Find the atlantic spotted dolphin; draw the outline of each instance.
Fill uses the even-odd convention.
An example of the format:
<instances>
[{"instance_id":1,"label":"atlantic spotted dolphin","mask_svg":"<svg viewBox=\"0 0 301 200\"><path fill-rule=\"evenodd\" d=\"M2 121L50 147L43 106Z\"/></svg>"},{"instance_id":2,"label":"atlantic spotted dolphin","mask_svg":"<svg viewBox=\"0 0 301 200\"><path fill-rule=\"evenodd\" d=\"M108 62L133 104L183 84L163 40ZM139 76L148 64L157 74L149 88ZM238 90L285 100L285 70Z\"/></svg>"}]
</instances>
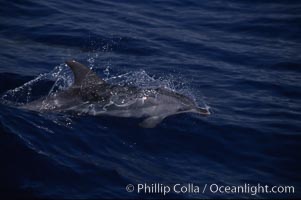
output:
<instances>
[{"instance_id":1,"label":"atlantic spotted dolphin","mask_svg":"<svg viewBox=\"0 0 301 200\"><path fill-rule=\"evenodd\" d=\"M121 117L145 118L139 125L146 128L153 128L168 116L177 114L190 112L208 116L210 113L208 109L199 107L197 105L192 99L176 92L161 88L152 88L146 89L133 86L123 86L110 84L106 82L90 69L82 64L73 60L65 62L70 68L74 76L74 84L67 89L29 103L22 106L23 108L42 112L59 112L72 111L94 115L105 115Z\"/></svg>"}]
</instances>

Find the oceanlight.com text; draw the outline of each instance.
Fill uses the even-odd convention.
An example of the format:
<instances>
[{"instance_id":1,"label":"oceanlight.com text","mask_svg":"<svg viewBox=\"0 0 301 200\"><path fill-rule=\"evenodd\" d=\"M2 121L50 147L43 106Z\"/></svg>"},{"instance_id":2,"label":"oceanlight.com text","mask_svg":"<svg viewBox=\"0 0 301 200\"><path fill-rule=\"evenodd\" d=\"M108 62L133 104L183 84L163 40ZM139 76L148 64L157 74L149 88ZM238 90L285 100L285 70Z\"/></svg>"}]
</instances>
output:
<instances>
[{"instance_id":1,"label":"oceanlight.com text","mask_svg":"<svg viewBox=\"0 0 301 200\"><path fill-rule=\"evenodd\" d=\"M151 183L152 184L146 183L140 184L129 184L125 187L127 192L135 192L138 194L160 194L165 195L170 193L179 194L203 194L207 193L218 194L248 194L254 196L258 194L295 194L295 186L279 185L266 185L258 183L259 184L247 184L247 183L240 185L228 185L214 184L216 183L210 184L202 184L204 185L191 183L183 184L173 184Z\"/></svg>"}]
</instances>

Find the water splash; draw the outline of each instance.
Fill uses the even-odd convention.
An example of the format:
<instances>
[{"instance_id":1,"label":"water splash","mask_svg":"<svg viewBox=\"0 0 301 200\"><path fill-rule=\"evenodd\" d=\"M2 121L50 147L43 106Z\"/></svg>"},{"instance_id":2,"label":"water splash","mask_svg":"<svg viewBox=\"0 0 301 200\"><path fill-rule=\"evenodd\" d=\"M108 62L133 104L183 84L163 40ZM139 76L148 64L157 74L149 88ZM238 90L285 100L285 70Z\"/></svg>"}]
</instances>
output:
<instances>
[{"instance_id":1,"label":"water splash","mask_svg":"<svg viewBox=\"0 0 301 200\"><path fill-rule=\"evenodd\" d=\"M1 98L1 102L5 104L14 104L18 105L23 104L29 102L30 98L31 98L32 86L42 80L48 75L46 74L42 74L40 75L34 79L26 83L21 86L11 90L9 90L2 95ZM25 99L25 103L24 101Z\"/></svg>"},{"instance_id":2,"label":"water splash","mask_svg":"<svg viewBox=\"0 0 301 200\"><path fill-rule=\"evenodd\" d=\"M52 84L47 94L47 95L51 95L70 86L72 84L73 78L73 77L69 75L71 74L69 69L64 65L66 64L61 64L57 66L50 72L48 73L41 74L35 78L14 89L6 91L0 98L1 103L5 104L18 106L21 105L25 104L34 100L40 97L42 95L40 94L33 94L38 92L35 91L37 90L41 90L41 87L45 86L45 82L46 83L51 82ZM49 84L46 84L48 86L49 88Z\"/></svg>"},{"instance_id":3,"label":"water splash","mask_svg":"<svg viewBox=\"0 0 301 200\"><path fill-rule=\"evenodd\" d=\"M120 85L121 86L130 85L135 86L141 88L159 88L157 87L167 88L173 90L172 84L172 80L170 79L155 79L155 77L154 76L150 76L145 70L137 70L139 71L135 71L127 72L128 73L113 76L113 75L106 79L106 81L112 84Z\"/></svg>"}]
</instances>

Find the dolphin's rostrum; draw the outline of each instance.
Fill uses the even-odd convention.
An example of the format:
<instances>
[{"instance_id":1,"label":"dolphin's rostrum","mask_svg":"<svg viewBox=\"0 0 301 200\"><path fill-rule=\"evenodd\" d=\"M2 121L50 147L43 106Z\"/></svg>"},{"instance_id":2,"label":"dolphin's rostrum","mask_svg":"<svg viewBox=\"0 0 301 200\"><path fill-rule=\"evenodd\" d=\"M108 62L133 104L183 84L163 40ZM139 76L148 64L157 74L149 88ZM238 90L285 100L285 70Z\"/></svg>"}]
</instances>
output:
<instances>
[{"instance_id":1,"label":"dolphin's rostrum","mask_svg":"<svg viewBox=\"0 0 301 200\"><path fill-rule=\"evenodd\" d=\"M52 112L73 111L81 113L85 113L95 115L105 115L121 117L127 117L146 118L139 124L143 127L148 128L153 128L165 118L171 115L188 112L197 113L203 115L209 115L210 113L208 109L198 107L193 100L181 94L162 88L152 88L146 89L133 86L122 86L109 84L96 75L92 70L80 63L73 60L65 62L72 70L74 77L74 82L72 86L67 89L29 103L22 106L22 108L43 112Z\"/></svg>"}]
</instances>

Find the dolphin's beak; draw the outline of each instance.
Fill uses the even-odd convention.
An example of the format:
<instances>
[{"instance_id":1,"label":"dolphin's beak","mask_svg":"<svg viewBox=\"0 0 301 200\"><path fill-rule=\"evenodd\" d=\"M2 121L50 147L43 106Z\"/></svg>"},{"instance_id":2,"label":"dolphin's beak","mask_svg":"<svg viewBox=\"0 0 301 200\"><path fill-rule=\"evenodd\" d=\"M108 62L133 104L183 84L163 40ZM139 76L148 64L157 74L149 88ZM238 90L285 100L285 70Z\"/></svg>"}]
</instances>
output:
<instances>
[{"instance_id":1,"label":"dolphin's beak","mask_svg":"<svg viewBox=\"0 0 301 200\"><path fill-rule=\"evenodd\" d=\"M198 114L205 115L210 115L210 113L209 108L202 108L198 107L196 110Z\"/></svg>"}]
</instances>

